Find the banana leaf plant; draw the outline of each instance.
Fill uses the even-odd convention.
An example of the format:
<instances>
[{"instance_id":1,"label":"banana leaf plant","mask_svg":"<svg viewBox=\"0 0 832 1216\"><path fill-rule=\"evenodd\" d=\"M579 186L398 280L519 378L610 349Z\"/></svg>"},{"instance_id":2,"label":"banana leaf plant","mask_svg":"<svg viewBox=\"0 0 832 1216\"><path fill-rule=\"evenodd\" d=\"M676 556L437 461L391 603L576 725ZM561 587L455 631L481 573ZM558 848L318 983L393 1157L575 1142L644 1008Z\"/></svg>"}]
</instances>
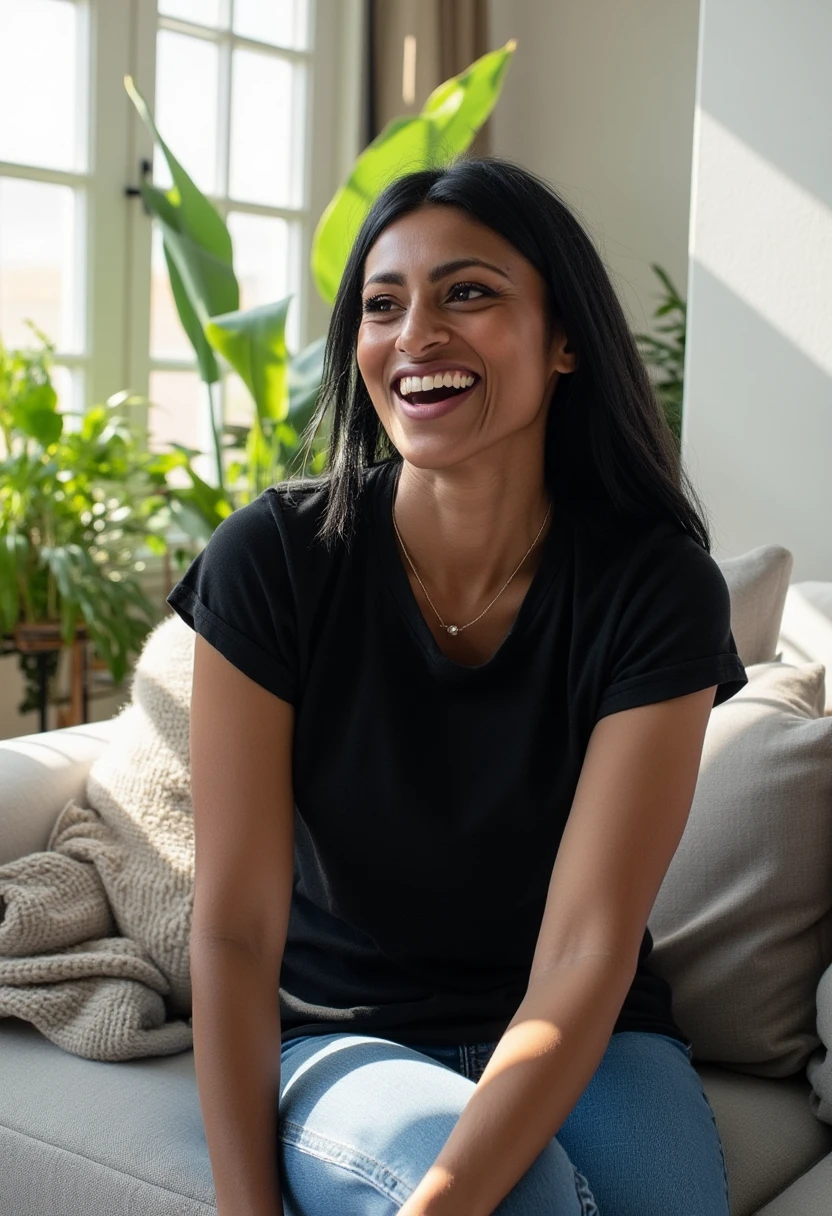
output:
<instances>
[{"instance_id":1,"label":"banana leaf plant","mask_svg":"<svg viewBox=\"0 0 832 1216\"><path fill-rule=\"evenodd\" d=\"M651 267L664 286L666 293L653 314L654 318L669 317L667 324L657 327L658 332L669 335L667 341L646 333L638 333L634 335L645 363L655 368L663 378L656 380L655 387L664 408L666 417L677 442L681 447L681 434L686 332L686 304L665 270L654 262Z\"/></svg>"},{"instance_id":2,"label":"banana leaf plant","mask_svg":"<svg viewBox=\"0 0 832 1216\"><path fill-rule=\"evenodd\" d=\"M291 297L241 311L239 287L234 271L232 241L223 217L197 187L160 135L146 102L129 76L124 86L168 165L173 185L165 191L145 181L139 185L144 205L160 229L173 298L184 329L194 349L201 377L208 387L218 484L212 487L192 469L189 450L177 445L192 485L184 489L171 487L171 513L193 537L206 540L225 516L282 477L301 449L301 436L314 412L320 387L325 339L321 337L293 356L286 347L285 322ZM502 48L482 56L461 73L442 83L428 98L420 114L391 120L358 158L346 182L339 188L318 222L312 241L311 274L323 301L333 302L352 243L373 202L389 183L405 173L448 163L467 149L496 104L516 44L513 39ZM239 374L254 402L253 422L249 428L218 423L212 388L221 377L223 361ZM227 488L223 459L225 449L243 449L243 458L228 464L228 482L243 483L243 489ZM319 473L325 465L326 449L314 447L308 472Z\"/></svg>"}]
</instances>

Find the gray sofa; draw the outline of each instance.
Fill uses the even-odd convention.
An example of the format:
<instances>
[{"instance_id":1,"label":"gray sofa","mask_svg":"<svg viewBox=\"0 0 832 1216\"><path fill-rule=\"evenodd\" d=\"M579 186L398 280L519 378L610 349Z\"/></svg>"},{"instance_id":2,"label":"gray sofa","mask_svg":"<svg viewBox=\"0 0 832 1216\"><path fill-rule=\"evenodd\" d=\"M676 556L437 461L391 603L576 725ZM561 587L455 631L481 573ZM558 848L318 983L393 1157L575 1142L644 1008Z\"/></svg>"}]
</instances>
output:
<instances>
[{"instance_id":1,"label":"gray sofa","mask_svg":"<svg viewBox=\"0 0 832 1216\"><path fill-rule=\"evenodd\" d=\"M8 1016L0 1020L0 1216L192 1216L215 1213L214 1194L191 1052L107 1062L71 1054L46 1038L29 1022ZM725 1150L732 1216L830 1216L832 1212L832 1109L826 1100L819 1106L803 1065L784 1076L783 1053L770 1036L761 1062L753 1003L737 1020L725 1009L700 1014L686 985L685 959L695 974L698 963L692 941L678 930L679 917L689 913L673 899L676 879L669 873L653 926L656 962L678 990L677 1016L694 1039L694 1061L715 1114ZM788 663L816 678L818 665L832 661L832 583L788 586L792 555L774 545L722 565L732 596L732 620L741 658L758 663L761 680ZM118 719L16 738L0 742L0 865L45 848L56 817L69 799L84 801L89 769L114 737ZM788 1038L793 1059L803 1060L812 1046L827 1085L829 1060L812 1021L807 1035ZM826 745L832 734L823 734L824 719L832 718L832 696L808 722L814 744ZM801 991L813 993L830 958L815 954ZM832 898L832 867L827 871L828 905L819 911L826 936L812 937L827 950ZM739 734L739 718L724 715L719 724ZM725 896L710 888L706 895L722 908ZM748 1025L749 1051L735 1037ZM766 698L750 696L745 713ZM712 719L732 706L730 701L713 712ZM719 1060L720 1050L737 1064Z\"/></svg>"}]
</instances>

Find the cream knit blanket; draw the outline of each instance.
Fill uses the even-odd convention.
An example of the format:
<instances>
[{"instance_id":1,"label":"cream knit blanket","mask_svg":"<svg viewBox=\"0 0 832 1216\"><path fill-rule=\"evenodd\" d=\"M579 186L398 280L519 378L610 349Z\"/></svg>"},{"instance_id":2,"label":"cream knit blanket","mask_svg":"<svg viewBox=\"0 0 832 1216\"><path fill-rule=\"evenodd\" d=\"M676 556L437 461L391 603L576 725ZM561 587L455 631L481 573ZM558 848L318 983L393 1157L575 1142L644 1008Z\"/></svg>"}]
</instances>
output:
<instances>
[{"instance_id":1,"label":"cream knit blanket","mask_svg":"<svg viewBox=\"0 0 832 1216\"><path fill-rule=\"evenodd\" d=\"M147 637L132 677L132 699L118 715L116 733L92 765L87 777L85 807L70 799L58 816L46 848L0 867L0 1017L13 1016L32 1022L47 1038L71 1053L101 1061L178 1053L192 1047L189 945L194 873L194 847L189 758L189 716L195 635L175 613L161 622Z\"/></svg>"}]
</instances>

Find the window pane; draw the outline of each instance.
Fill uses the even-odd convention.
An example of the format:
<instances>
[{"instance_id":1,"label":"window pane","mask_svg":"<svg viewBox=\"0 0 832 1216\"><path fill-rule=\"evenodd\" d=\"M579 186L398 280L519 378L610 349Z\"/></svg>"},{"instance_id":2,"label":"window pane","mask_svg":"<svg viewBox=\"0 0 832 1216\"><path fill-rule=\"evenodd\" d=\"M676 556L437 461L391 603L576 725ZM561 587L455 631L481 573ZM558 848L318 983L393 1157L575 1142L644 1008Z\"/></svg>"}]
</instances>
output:
<instances>
[{"instance_id":1,"label":"window pane","mask_svg":"<svg viewBox=\"0 0 832 1216\"><path fill-rule=\"evenodd\" d=\"M0 72L0 160L71 170L78 168L76 131L77 15L75 6L67 0L0 0L0 46L3 50Z\"/></svg>"},{"instance_id":2,"label":"window pane","mask_svg":"<svg viewBox=\"0 0 832 1216\"><path fill-rule=\"evenodd\" d=\"M233 53L230 170L230 195L236 199L279 206L293 206L291 151L290 134L294 117L292 110L292 65L276 56L239 49Z\"/></svg>"},{"instance_id":3,"label":"window pane","mask_svg":"<svg viewBox=\"0 0 832 1216\"><path fill-rule=\"evenodd\" d=\"M154 370L149 376L148 449L152 452L169 451L173 442L200 449L203 454L192 458L192 464L197 473L212 486L216 484L215 465L211 432L207 387L196 372ZM174 470L178 476L175 484L191 484L184 470Z\"/></svg>"},{"instance_id":4,"label":"window pane","mask_svg":"<svg viewBox=\"0 0 832 1216\"><path fill-rule=\"evenodd\" d=\"M159 14L176 18L204 26L227 28L227 19L223 19L223 10L225 6L218 0L159 0L158 7Z\"/></svg>"},{"instance_id":5,"label":"window pane","mask_svg":"<svg viewBox=\"0 0 832 1216\"><path fill-rule=\"evenodd\" d=\"M218 47L201 39L161 30L157 38L156 119L160 134L174 155L201 190L207 193L216 193L218 82ZM164 188L172 183L163 157L157 148L154 155L154 182Z\"/></svg>"},{"instance_id":6,"label":"window pane","mask_svg":"<svg viewBox=\"0 0 832 1216\"><path fill-rule=\"evenodd\" d=\"M243 381L236 373L232 373L223 380L224 392L224 421L229 424L241 426L252 427L256 413L256 409L250 393ZM239 452L235 456L236 460L243 458Z\"/></svg>"},{"instance_id":7,"label":"window pane","mask_svg":"<svg viewBox=\"0 0 832 1216\"><path fill-rule=\"evenodd\" d=\"M299 19L304 16L305 3L294 0L234 0L234 31L242 36L277 45L296 48L303 45L303 29L305 22Z\"/></svg>"},{"instance_id":8,"label":"window pane","mask_svg":"<svg viewBox=\"0 0 832 1216\"><path fill-rule=\"evenodd\" d=\"M234 266L240 287L241 307L247 309L279 300L296 290L291 267L291 224L283 219L232 212L226 217L234 248ZM296 350L298 317L298 309L294 302L289 305L286 327L286 340L291 351Z\"/></svg>"},{"instance_id":9,"label":"window pane","mask_svg":"<svg viewBox=\"0 0 832 1216\"><path fill-rule=\"evenodd\" d=\"M235 272L240 285L241 307L247 309L278 300L289 293L289 225L284 219L232 212L227 220L233 243Z\"/></svg>"},{"instance_id":10,"label":"window pane","mask_svg":"<svg viewBox=\"0 0 832 1216\"><path fill-rule=\"evenodd\" d=\"M77 201L70 187L0 177L0 333L8 346L31 345L35 340L23 320L28 317L64 351L81 350L83 343L83 312L76 304L75 214Z\"/></svg>"},{"instance_id":11,"label":"window pane","mask_svg":"<svg viewBox=\"0 0 832 1216\"><path fill-rule=\"evenodd\" d=\"M167 265L163 250L162 234L155 222L152 229L151 283L151 311L150 340L151 354L160 358L193 358L193 349L180 321L171 290Z\"/></svg>"},{"instance_id":12,"label":"window pane","mask_svg":"<svg viewBox=\"0 0 832 1216\"><path fill-rule=\"evenodd\" d=\"M57 405L59 412L79 411L83 410L83 371L78 368L72 368L55 364L51 370L51 379L58 398ZM79 430L82 420L76 417L69 417L64 420L64 433Z\"/></svg>"}]
</instances>

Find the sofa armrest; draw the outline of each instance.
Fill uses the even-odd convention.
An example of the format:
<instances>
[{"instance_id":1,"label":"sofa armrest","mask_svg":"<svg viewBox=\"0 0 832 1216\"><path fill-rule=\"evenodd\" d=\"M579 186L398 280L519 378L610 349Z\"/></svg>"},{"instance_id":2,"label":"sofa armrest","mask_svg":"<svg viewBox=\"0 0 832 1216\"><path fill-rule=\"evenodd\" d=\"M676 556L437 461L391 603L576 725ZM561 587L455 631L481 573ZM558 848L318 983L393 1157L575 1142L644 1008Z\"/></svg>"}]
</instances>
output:
<instances>
[{"instance_id":1,"label":"sofa armrest","mask_svg":"<svg viewBox=\"0 0 832 1216\"><path fill-rule=\"evenodd\" d=\"M71 798L84 804L87 774L94 760L102 751L113 734L117 720L117 716L102 721L20 736L0 741L0 865L33 852L44 850L58 815Z\"/></svg>"}]
</instances>

